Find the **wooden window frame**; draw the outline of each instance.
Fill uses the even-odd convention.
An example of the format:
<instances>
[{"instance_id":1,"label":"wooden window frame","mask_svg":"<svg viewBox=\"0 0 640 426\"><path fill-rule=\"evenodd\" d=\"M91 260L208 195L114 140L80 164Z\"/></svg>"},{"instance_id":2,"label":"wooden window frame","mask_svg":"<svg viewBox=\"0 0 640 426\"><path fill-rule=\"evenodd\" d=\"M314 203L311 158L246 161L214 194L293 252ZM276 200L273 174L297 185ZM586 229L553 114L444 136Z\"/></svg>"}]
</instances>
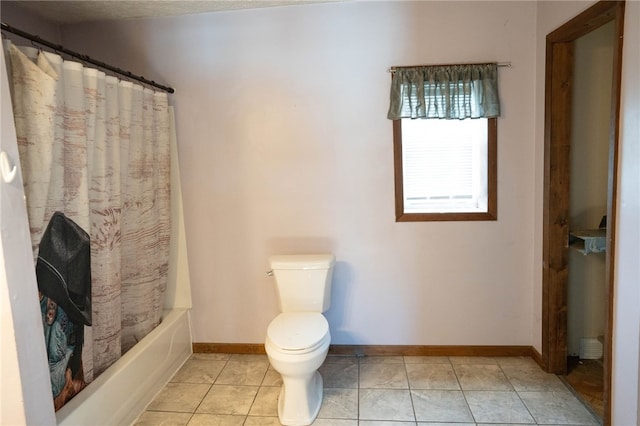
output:
<instances>
[{"instance_id":1,"label":"wooden window frame","mask_svg":"<svg viewBox=\"0 0 640 426\"><path fill-rule=\"evenodd\" d=\"M434 213L404 213L403 173L402 148L402 127L400 119L393 121L394 157L395 203L396 222L444 221L493 221L497 220L497 118L487 118L487 181L488 199L487 212L456 212Z\"/></svg>"}]
</instances>

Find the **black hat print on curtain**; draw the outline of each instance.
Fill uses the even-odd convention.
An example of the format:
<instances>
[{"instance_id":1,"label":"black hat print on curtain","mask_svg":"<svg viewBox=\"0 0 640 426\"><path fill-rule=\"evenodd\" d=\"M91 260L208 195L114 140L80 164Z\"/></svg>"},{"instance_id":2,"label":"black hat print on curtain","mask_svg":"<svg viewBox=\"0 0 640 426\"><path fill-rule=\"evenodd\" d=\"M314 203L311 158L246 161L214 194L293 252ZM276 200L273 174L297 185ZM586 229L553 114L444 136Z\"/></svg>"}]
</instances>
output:
<instances>
[{"instance_id":1,"label":"black hat print on curtain","mask_svg":"<svg viewBox=\"0 0 640 426\"><path fill-rule=\"evenodd\" d=\"M84 339L84 325L91 325L91 280L89 235L73 221L60 212L54 212L41 240L36 267L36 273L40 295L40 300L54 403L56 411L78 392L86 386L82 365L82 347Z\"/></svg>"}]
</instances>

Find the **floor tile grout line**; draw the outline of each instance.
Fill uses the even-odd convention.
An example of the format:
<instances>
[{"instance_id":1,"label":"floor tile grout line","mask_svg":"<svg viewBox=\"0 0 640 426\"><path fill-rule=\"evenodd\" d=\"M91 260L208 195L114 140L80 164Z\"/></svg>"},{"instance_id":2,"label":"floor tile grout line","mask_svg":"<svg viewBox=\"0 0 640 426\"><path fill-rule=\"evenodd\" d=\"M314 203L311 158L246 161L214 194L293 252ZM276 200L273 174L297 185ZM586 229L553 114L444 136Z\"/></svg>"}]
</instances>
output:
<instances>
[{"instance_id":1,"label":"floor tile grout line","mask_svg":"<svg viewBox=\"0 0 640 426\"><path fill-rule=\"evenodd\" d=\"M271 365L267 357L267 368L266 368L259 385L256 387L258 388L254 397L245 416L245 421L242 423L246 423L247 420L259 394L263 386L264 380L268 372L269 368Z\"/></svg>"},{"instance_id":2,"label":"floor tile grout line","mask_svg":"<svg viewBox=\"0 0 640 426\"><path fill-rule=\"evenodd\" d=\"M537 426L538 425L538 421L529 407L523 399L510 378L506 371L504 371L503 365L498 362L498 365L503 374L508 381L516 395L529 414L531 418L534 422Z\"/></svg>"},{"instance_id":3,"label":"floor tile grout line","mask_svg":"<svg viewBox=\"0 0 640 426\"><path fill-rule=\"evenodd\" d=\"M228 364L228 363L231 358L231 356L229 356L225 361L224 365L222 367L218 372L218 373L215 378L214 378L207 391L203 396L198 404L195 408L191 416L190 421L196 413L198 409L202 404L209 393L212 390L215 383L222 373ZM187 422L187 426L188 424L190 422Z\"/></svg>"},{"instance_id":4,"label":"floor tile grout line","mask_svg":"<svg viewBox=\"0 0 640 426\"><path fill-rule=\"evenodd\" d=\"M360 371L360 366L361 362L359 357L356 357L357 365L357 375L358 373L357 381L357 401L356 420L360 424Z\"/></svg>"},{"instance_id":5,"label":"floor tile grout line","mask_svg":"<svg viewBox=\"0 0 640 426\"><path fill-rule=\"evenodd\" d=\"M408 390L411 403L411 406L413 414L414 423L417 424L417 416L416 412L415 407L411 383L409 379L409 374L407 368L406 358L404 356L403 358L403 362L405 374L406 377Z\"/></svg>"},{"instance_id":6,"label":"floor tile grout line","mask_svg":"<svg viewBox=\"0 0 640 426\"><path fill-rule=\"evenodd\" d=\"M474 424L478 424L478 422L468 401L467 396L464 391L460 378L457 371L455 367L452 362L452 368L456 377L458 384L460 388L460 391L467 407L468 413L470 414Z\"/></svg>"}]
</instances>

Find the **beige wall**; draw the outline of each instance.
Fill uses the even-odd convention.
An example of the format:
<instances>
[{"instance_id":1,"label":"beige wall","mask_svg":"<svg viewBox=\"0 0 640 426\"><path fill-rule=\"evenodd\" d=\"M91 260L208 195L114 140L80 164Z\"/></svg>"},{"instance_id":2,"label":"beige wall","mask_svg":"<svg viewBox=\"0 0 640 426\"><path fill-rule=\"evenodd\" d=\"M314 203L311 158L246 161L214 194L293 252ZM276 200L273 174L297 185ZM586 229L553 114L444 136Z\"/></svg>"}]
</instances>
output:
<instances>
[{"instance_id":1,"label":"beige wall","mask_svg":"<svg viewBox=\"0 0 640 426\"><path fill-rule=\"evenodd\" d=\"M336 272L336 300L328 318L339 342L386 344L397 342L421 344L531 344L541 351L541 271L544 93L544 36L595 2L531 2L461 3L359 2L237 12L150 21L68 27L62 39L70 47L175 86L180 151L194 298L194 334L197 341L261 341L266 325L277 309L271 281L262 275L271 251L334 250L340 262ZM501 89L505 110L499 124L499 222L475 224L394 224L390 124L384 121L389 77L385 69L391 65L483 60L512 61L513 68L501 71ZM638 424L638 340L640 320L638 201L640 118L640 61L638 57L640 2L627 2L623 80L618 246L614 348L613 424ZM412 46L429 36L437 40L425 48L393 48L398 43ZM469 28L460 34L449 30L454 17ZM248 93L255 87L262 102L254 105ZM310 78L305 81L294 76L301 70ZM331 106L348 94L338 108Z\"/></svg>"},{"instance_id":2,"label":"beige wall","mask_svg":"<svg viewBox=\"0 0 640 426\"><path fill-rule=\"evenodd\" d=\"M616 234L615 293L615 305L613 347L613 393L612 425L631 425L640 423L640 288L640 227L640 146L640 83L638 77L640 73L640 2L629 0L626 4L621 97L620 147L620 160L618 172L618 225Z\"/></svg>"},{"instance_id":3,"label":"beige wall","mask_svg":"<svg viewBox=\"0 0 640 426\"><path fill-rule=\"evenodd\" d=\"M533 140L535 3L348 2L208 14L188 17L67 27L62 35L68 45L174 85L180 162L193 298L193 332L195 341L262 343L268 323L277 313L274 283L266 274L270 254L327 251L337 255L332 309L327 312L334 343L353 344L468 345L530 345L532 337L532 255L534 148ZM498 123L498 221L473 223L394 223L392 125L386 117L390 76L386 70L393 65L489 61L510 61L514 67L500 70L500 89L504 112ZM451 31L453 24L466 30Z\"/></svg>"}]
</instances>

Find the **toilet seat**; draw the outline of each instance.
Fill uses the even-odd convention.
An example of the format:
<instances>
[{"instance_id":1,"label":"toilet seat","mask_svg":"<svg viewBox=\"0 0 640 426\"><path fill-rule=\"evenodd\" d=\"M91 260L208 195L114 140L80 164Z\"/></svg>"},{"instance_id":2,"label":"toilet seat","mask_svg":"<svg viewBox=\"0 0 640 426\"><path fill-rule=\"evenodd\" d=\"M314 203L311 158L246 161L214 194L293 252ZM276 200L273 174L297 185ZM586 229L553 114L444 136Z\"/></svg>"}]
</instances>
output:
<instances>
[{"instance_id":1,"label":"toilet seat","mask_svg":"<svg viewBox=\"0 0 640 426\"><path fill-rule=\"evenodd\" d=\"M324 344L326 339L330 339L328 323L326 319L321 313L313 312L280 313L270 324L267 331L267 338L282 352L294 354L302 354L311 352Z\"/></svg>"}]
</instances>

